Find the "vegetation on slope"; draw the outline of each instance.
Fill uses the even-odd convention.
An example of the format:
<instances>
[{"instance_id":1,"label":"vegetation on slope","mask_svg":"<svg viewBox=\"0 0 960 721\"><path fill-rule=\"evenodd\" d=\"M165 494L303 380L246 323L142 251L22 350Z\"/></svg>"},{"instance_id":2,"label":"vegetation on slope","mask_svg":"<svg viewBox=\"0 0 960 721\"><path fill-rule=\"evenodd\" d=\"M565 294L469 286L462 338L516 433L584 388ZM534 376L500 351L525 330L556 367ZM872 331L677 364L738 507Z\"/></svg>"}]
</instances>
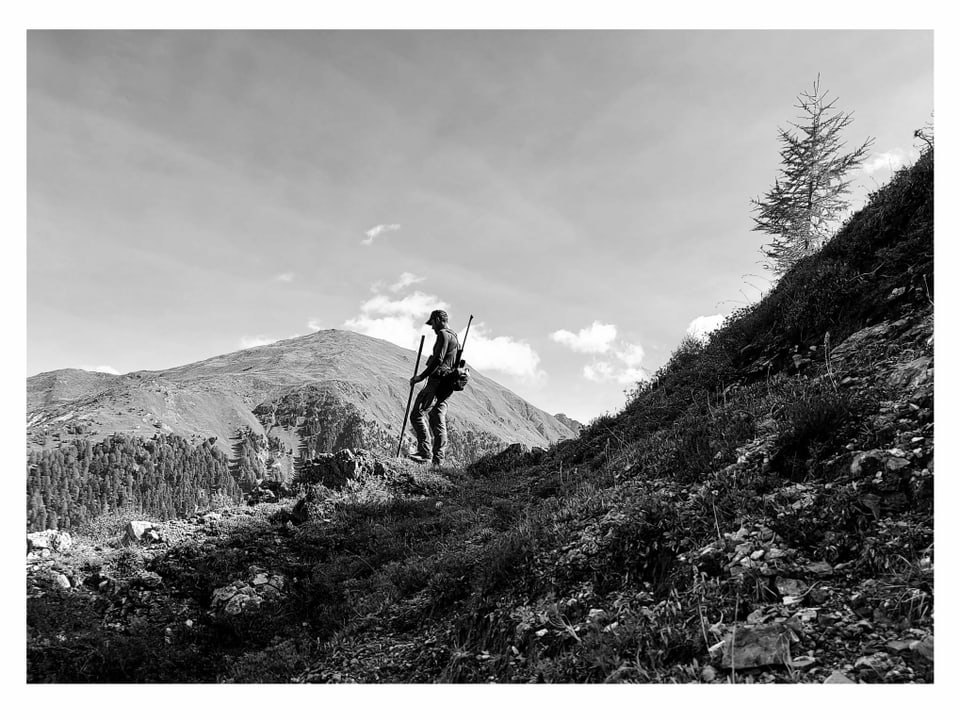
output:
<instances>
[{"instance_id":1,"label":"vegetation on slope","mask_svg":"<svg viewBox=\"0 0 960 721\"><path fill-rule=\"evenodd\" d=\"M933 156L929 152L873 196L820 253L799 263L762 302L731 319L706 345L684 344L652 382L638 387L622 413L597 420L578 437L541 453L512 448L460 470L437 475L385 459L336 490L314 484L298 504L229 510L221 519L169 525L166 546L132 551L99 539L106 554L84 562L90 543L47 561L49 571L75 575L70 590L43 587L33 575L28 608L31 681L150 681L475 682L823 681L932 682L933 532L932 232ZM226 615L217 601L228 584L255 584L269 573L283 576L282 593L242 612ZM751 665L739 655L762 632L775 635L777 658Z\"/></svg>"},{"instance_id":2,"label":"vegetation on slope","mask_svg":"<svg viewBox=\"0 0 960 721\"><path fill-rule=\"evenodd\" d=\"M186 516L208 507L241 500L241 491L230 472L228 458L209 442L194 445L179 436L158 435L151 439L114 435L96 444L84 439L76 439L55 449L30 450L27 457L27 530L61 529L70 530L91 522L99 516L123 511L148 514L156 518L167 519Z\"/></svg>"}]
</instances>

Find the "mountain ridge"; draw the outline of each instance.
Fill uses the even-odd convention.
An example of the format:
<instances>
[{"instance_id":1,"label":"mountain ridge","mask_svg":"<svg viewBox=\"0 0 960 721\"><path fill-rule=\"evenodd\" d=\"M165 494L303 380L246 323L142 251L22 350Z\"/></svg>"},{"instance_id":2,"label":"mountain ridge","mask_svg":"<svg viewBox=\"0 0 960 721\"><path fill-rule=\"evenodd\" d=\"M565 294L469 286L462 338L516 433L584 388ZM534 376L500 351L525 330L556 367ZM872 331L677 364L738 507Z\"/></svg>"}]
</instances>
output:
<instances>
[{"instance_id":1,"label":"mountain ridge","mask_svg":"<svg viewBox=\"0 0 960 721\"><path fill-rule=\"evenodd\" d=\"M27 413L28 445L42 448L52 434L83 436L98 440L117 432L141 436L168 431L196 439L214 437L221 450L229 453L238 429L245 426L262 435L268 431L254 409L311 385L340 395L359 415L398 437L416 354L412 351L359 333L331 329L228 353L166 369L135 371L117 376L91 371L61 368L27 378ZM517 442L542 446L573 435L569 427L473 369L470 385L452 398L448 419L452 444L464 447L459 437L473 431L490 437L489 447ZM468 453L465 462L477 454Z\"/></svg>"}]
</instances>

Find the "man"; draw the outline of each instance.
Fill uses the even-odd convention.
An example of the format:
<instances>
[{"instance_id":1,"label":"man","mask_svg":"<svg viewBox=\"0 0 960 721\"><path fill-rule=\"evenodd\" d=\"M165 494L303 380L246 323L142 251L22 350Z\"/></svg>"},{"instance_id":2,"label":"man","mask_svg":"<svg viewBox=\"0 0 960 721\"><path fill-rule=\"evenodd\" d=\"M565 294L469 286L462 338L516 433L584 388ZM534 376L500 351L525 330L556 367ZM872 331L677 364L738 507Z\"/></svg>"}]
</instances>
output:
<instances>
[{"instance_id":1,"label":"man","mask_svg":"<svg viewBox=\"0 0 960 721\"><path fill-rule=\"evenodd\" d=\"M454 366L459 345L456 334L448 328L448 313L439 309L432 312L426 324L432 327L437 336L432 353L423 371L409 380L412 387L426 378L427 383L416 397L410 415L411 425L417 437L417 452L409 457L419 462L426 462L432 459L434 467L439 467L444 459L447 436L445 415L448 401L453 389L447 378ZM432 438L432 450L427 438L427 423L423 415L430 409L428 413Z\"/></svg>"}]
</instances>

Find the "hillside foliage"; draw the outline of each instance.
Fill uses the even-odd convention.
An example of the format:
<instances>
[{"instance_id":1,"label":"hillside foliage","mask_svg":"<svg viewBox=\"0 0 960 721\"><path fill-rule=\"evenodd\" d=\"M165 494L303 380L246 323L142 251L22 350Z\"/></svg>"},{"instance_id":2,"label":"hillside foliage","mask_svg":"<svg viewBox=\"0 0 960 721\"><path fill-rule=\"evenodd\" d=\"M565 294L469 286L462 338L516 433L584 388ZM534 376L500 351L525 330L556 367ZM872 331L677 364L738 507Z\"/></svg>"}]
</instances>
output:
<instances>
[{"instance_id":1,"label":"hillside foliage","mask_svg":"<svg viewBox=\"0 0 960 721\"><path fill-rule=\"evenodd\" d=\"M115 435L95 444L86 439L75 439L55 449L31 450L27 457L27 530L74 529L100 516L122 511L144 514L163 519L180 517L217 504L240 501L241 492L230 471L228 458L209 443L192 444L177 436L159 435L151 439Z\"/></svg>"},{"instance_id":2,"label":"hillside foliage","mask_svg":"<svg viewBox=\"0 0 960 721\"><path fill-rule=\"evenodd\" d=\"M861 683L928 683L933 681L934 540L933 535L933 151L878 190L821 251L799 261L759 303L736 314L705 343L685 342L652 380L635 388L623 412L599 418L575 438L543 450L514 446L462 468L436 473L393 458L331 456L297 499L167 523L159 546L129 550L110 538L94 538L63 556L36 560L48 564L28 577L28 678L35 682L184 682L819 683L839 677ZM760 664L738 662L735 651L762 632L776 633L778 655ZM58 589L42 573L62 575ZM91 558L94 543L109 551Z\"/></svg>"}]
</instances>

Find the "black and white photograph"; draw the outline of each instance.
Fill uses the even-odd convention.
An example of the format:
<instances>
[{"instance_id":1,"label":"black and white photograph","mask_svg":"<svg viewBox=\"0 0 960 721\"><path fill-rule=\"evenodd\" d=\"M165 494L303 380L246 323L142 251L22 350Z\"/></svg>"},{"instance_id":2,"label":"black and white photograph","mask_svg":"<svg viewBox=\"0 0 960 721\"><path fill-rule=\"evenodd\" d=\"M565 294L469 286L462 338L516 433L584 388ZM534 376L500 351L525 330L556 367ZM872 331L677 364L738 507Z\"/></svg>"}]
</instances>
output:
<instances>
[{"instance_id":1,"label":"black and white photograph","mask_svg":"<svg viewBox=\"0 0 960 721\"><path fill-rule=\"evenodd\" d=\"M13 269L25 277L26 686L94 685L583 686L685 687L721 705L719 686L803 686L817 705L816 685L930 685L934 683L934 28L917 26L837 29L644 27L511 24L381 27L377 21L297 27L210 27L188 18L165 27L28 26L25 30L25 265Z\"/></svg>"}]
</instances>

